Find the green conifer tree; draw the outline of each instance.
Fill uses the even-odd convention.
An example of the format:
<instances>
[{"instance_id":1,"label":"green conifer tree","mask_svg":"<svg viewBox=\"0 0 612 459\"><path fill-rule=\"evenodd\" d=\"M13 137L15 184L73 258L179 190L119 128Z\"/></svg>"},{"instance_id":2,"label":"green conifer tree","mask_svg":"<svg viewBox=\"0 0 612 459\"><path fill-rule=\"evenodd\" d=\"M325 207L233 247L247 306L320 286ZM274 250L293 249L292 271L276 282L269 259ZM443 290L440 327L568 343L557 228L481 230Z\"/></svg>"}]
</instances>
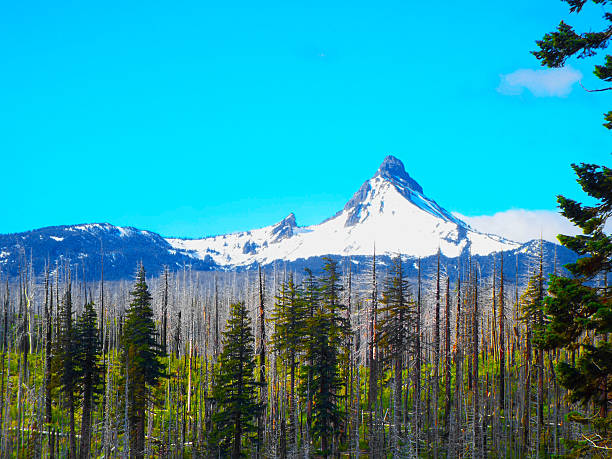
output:
<instances>
[{"instance_id":1,"label":"green conifer tree","mask_svg":"<svg viewBox=\"0 0 612 459\"><path fill-rule=\"evenodd\" d=\"M312 395L312 424L311 431L314 441L321 440L321 453L324 457L328 457L330 453L330 441L338 431L342 420L342 413L339 406L343 379L339 375L338 354L338 348L333 345L332 338L334 331L334 322L330 314L319 307L314 313L313 318L309 320L309 340L307 344L305 373L311 375L309 391Z\"/></svg>"},{"instance_id":2,"label":"green conifer tree","mask_svg":"<svg viewBox=\"0 0 612 459\"><path fill-rule=\"evenodd\" d=\"M133 291L131 293L132 301L126 314L126 318L123 328L121 343L122 347L121 361L123 366L123 374L127 382L127 402L129 430L130 457L139 459L144 457L145 441L146 408L151 394L150 388L155 385L164 374L164 365L161 360L162 350L156 340L157 333L151 306L151 297L146 282L144 266L140 265Z\"/></svg>"},{"instance_id":3,"label":"green conifer tree","mask_svg":"<svg viewBox=\"0 0 612 459\"><path fill-rule=\"evenodd\" d=\"M228 457L237 458L246 456L257 438L257 426L256 421L262 408L257 396L259 384L256 380L255 375L256 363L254 345L254 338L250 319L244 301L230 305L230 314L222 340L223 350L220 354L216 368L212 396L216 404L217 411L213 415L213 429L210 435L209 444L210 453L215 457Z\"/></svg>"},{"instance_id":4,"label":"green conifer tree","mask_svg":"<svg viewBox=\"0 0 612 459\"><path fill-rule=\"evenodd\" d=\"M88 302L78 319L76 329L78 348L78 375L80 382L80 393L82 400L82 413L80 447L79 457L85 459L90 457L91 421L92 406L96 397L101 394L102 368L100 361L101 346L100 335L97 324L97 316L93 302Z\"/></svg>"},{"instance_id":5,"label":"green conifer tree","mask_svg":"<svg viewBox=\"0 0 612 459\"><path fill-rule=\"evenodd\" d=\"M557 236L561 243L581 256L575 263L565 265L571 276L551 276L550 295L545 301L545 327L537 338L538 345L546 350L562 348L579 351L579 356L575 363L561 362L557 368L561 383L569 390L572 400L594 405L595 426L601 430L611 447L612 418L609 408L612 390L612 346L609 335L612 331L612 297L608 283L609 274L612 267L612 236L604 232L605 225L612 213L612 169L590 164L572 165L578 176L578 182L586 193L595 200L595 205L588 206L562 196L557 197L562 214L583 230L583 234L574 237L561 235Z\"/></svg>"},{"instance_id":6,"label":"green conifer tree","mask_svg":"<svg viewBox=\"0 0 612 459\"><path fill-rule=\"evenodd\" d=\"M538 265L529 279L527 287L521 298L520 304L521 314L521 320L525 325L525 364L528 374L525 383L527 388L525 396L529 399L531 381L531 377L529 373L529 368L535 368L537 376L537 438L541 441L542 430L544 423L544 401L543 396L544 374L544 353L540 346L535 351L536 360L532 363L532 342L537 342L537 337L542 335L544 327L543 307L546 293L543 263L544 259L543 254L543 241L540 239L540 247Z\"/></svg>"},{"instance_id":7,"label":"green conifer tree","mask_svg":"<svg viewBox=\"0 0 612 459\"><path fill-rule=\"evenodd\" d=\"M329 258L324 258L325 263L323 269L323 273L318 282L319 288L319 297L322 307L330 317L333 326L331 330L330 342L339 349L343 353L348 351L347 346L348 340L352 334L349 322L346 315L347 307L341 300L341 296L343 289L337 262Z\"/></svg>"},{"instance_id":8,"label":"green conifer tree","mask_svg":"<svg viewBox=\"0 0 612 459\"><path fill-rule=\"evenodd\" d=\"M379 311L381 317L378 327L378 343L383 351L384 362L392 365L394 372L394 425L398 434L402 417L401 413L402 401L402 379L403 363L407 352L414 341L413 337L415 306L412 300L408 282L404 275L401 258L399 254L394 260L389 274L384 283L382 295L382 307Z\"/></svg>"},{"instance_id":9,"label":"green conifer tree","mask_svg":"<svg viewBox=\"0 0 612 459\"><path fill-rule=\"evenodd\" d=\"M310 432L312 429L312 411L314 402L312 389L313 373L313 366L310 358L313 354L311 349L315 342L314 335L315 330L312 327L314 319L315 313L319 308L319 287L316 279L311 270L305 269L306 277L302 285L303 299L305 304L306 316L302 340L303 351L305 355L303 364L300 368L299 392L301 397L306 400L307 405L306 410L306 432L307 436L306 441L310 441Z\"/></svg>"},{"instance_id":10,"label":"green conifer tree","mask_svg":"<svg viewBox=\"0 0 612 459\"><path fill-rule=\"evenodd\" d=\"M296 383L299 353L303 346L303 340L308 314L308 308L301 291L295 283L291 274L287 281L281 285L280 293L276 298L275 307L271 318L275 325L272 341L273 348L278 354L280 361L285 362L289 378L289 439L291 448L295 448L297 437L297 422Z\"/></svg>"},{"instance_id":11,"label":"green conifer tree","mask_svg":"<svg viewBox=\"0 0 612 459\"><path fill-rule=\"evenodd\" d=\"M331 452L330 439L337 443L337 435L342 430L343 416L340 405L343 395L343 379L340 374L340 360L351 332L346 317L346 306L339 300L342 288L336 262L330 259L325 259L324 273L319 280L319 289L312 317L307 320L308 335L305 345L305 363L302 374L310 375L310 379L302 382L302 392L308 390L312 398L312 421L311 432L314 441L320 440L320 453L326 458ZM304 388L304 383L308 383L308 387Z\"/></svg>"},{"instance_id":12,"label":"green conifer tree","mask_svg":"<svg viewBox=\"0 0 612 459\"><path fill-rule=\"evenodd\" d=\"M58 330L52 364L54 376L51 380L53 388L57 387L64 396L63 403L68 410L69 422L69 443L68 458L76 458L75 409L76 411L79 384L77 335L73 317L71 284L69 280L60 310Z\"/></svg>"},{"instance_id":13,"label":"green conifer tree","mask_svg":"<svg viewBox=\"0 0 612 459\"><path fill-rule=\"evenodd\" d=\"M545 330L534 338L537 345L545 349L561 348L580 353L578 360L559 364L557 369L561 383L570 390L571 398L584 404L594 403L597 413L591 420L578 415L574 418L585 423L591 422L599 431L594 438L584 440L584 452L577 446L577 454L592 454L609 452L612 445L612 422L609 415L612 365L612 351L608 335L612 329L612 316L608 283L608 274L610 270L611 240L604 232L604 226L612 210L612 180L609 168L592 164L572 165L578 176L578 181L586 193L598 202L593 206L586 206L562 196L558 197L561 213L582 229L583 234L576 237L558 236L562 244L583 256L576 263L566 266L572 277L552 276L549 289L551 295L545 302ZM580 33L562 20L555 31L545 34L542 40L537 41L538 49L532 53L545 66L554 68L563 67L569 58L576 57L580 59L592 58L608 47L612 38L612 13L605 10L611 0L590 0L595 4L601 5L605 24L602 29ZM607 54L592 73L607 86L585 90L592 93L612 90L612 56ZM580 13L589 0L562 0L568 4L572 13ZM612 111L608 111L604 116L606 128L612 130ZM598 277L603 280L603 286L596 286Z\"/></svg>"}]
</instances>

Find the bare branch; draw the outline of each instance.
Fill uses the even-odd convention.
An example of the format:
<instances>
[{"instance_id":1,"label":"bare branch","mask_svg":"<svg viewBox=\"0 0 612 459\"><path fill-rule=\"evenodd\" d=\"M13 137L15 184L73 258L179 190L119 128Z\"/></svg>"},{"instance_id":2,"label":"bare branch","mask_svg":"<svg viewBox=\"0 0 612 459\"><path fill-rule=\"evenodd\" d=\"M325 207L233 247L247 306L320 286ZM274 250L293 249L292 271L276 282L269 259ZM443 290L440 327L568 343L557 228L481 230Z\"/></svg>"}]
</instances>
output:
<instances>
[{"instance_id":1,"label":"bare branch","mask_svg":"<svg viewBox=\"0 0 612 459\"><path fill-rule=\"evenodd\" d=\"M588 89L585 87L584 86L580 80L579 82L580 85L585 91L590 92L600 92L610 90L612 90L612 87L608 87L600 89Z\"/></svg>"},{"instance_id":2,"label":"bare branch","mask_svg":"<svg viewBox=\"0 0 612 459\"><path fill-rule=\"evenodd\" d=\"M592 439L583 434L582 433L582 437L593 447L597 449L601 449L609 451L612 451L612 448L604 446L600 446L595 443Z\"/></svg>"}]
</instances>

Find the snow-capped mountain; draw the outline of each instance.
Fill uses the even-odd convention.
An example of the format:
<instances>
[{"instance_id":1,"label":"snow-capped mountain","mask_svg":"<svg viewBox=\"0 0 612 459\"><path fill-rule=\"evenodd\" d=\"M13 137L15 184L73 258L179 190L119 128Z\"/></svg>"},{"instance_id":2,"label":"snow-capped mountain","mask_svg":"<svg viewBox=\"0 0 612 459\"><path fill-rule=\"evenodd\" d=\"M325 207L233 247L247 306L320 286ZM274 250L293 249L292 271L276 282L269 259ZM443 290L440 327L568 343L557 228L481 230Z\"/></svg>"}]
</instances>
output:
<instances>
[{"instance_id":1,"label":"snow-capped mountain","mask_svg":"<svg viewBox=\"0 0 612 459\"><path fill-rule=\"evenodd\" d=\"M166 265L175 270L187 265L199 270L208 270L215 266L210 258L194 259L192 256L174 248L162 237L155 233L130 227L120 227L105 223L89 224L48 227L20 233L0 235L0 273L14 276L22 272L26 266L31 266L35 274L43 273L47 264L52 271L57 266L70 265L78 278L99 279L101 275L101 260L103 264L105 279L115 279L132 278L138 265L141 261L149 274L158 275Z\"/></svg>"},{"instance_id":2,"label":"snow-capped mountain","mask_svg":"<svg viewBox=\"0 0 612 459\"><path fill-rule=\"evenodd\" d=\"M249 269L259 264L265 267L280 262L293 269L300 270L306 267L316 270L322 266L322 257L327 256L338 259L350 257L356 270L367 267L375 247L381 265L385 265L390 257L400 253L408 258L422 257L422 267L426 272L436 265L436 253L441 250L443 264L452 272L456 272L469 253L485 271L493 268L493 253L503 251L523 266L539 251L539 241L520 244L497 236L476 231L425 195L424 190L405 170L401 161L389 155L373 176L366 181L338 213L317 225L299 227L292 213L276 224L255 230L198 239L164 238L158 234L130 227L119 227L106 223L48 227L21 233L0 235L0 275L17 276L26 267L31 267L35 274L41 275L47 266L70 265L77 275L92 280L100 278L102 259L105 279L123 279L132 277L140 261L151 276L159 275L166 265L173 271L189 265L193 270L216 270ZM554 259L560 266L577 258L572 251L544 241L544 258L551 263ZM407 263L407 275L416 275L416 263ZM513 263L505 267L506 275L514 272Z\"/></svg>"},{"instance_id":3,"label":"snow-capped mountain","mask_svg":"<svg viewBox=\"0 0 612 459\"><path fill-rule=\"evenodd\" d=\"M372 178L366 181L338 213L320 224L304 227L297 226L295 215L291 214L277 224L255 230L199 239L167 239L171 246L200 259L211 257L215 264L224 267L244 267L259 263L264 265L277 260L293 261L328 255L349 256L368 256L372 254L375 246L377 254L385 255L402 254L415 257L426 257L437 253L438 248L446 258L454 258L469 250L471 254L484 256L494 252L518 249L521 244L493 235L477 232L426 196L422 188L405 170L403 163L393 156L387 156Z\"/></svg>"}]
</instances>

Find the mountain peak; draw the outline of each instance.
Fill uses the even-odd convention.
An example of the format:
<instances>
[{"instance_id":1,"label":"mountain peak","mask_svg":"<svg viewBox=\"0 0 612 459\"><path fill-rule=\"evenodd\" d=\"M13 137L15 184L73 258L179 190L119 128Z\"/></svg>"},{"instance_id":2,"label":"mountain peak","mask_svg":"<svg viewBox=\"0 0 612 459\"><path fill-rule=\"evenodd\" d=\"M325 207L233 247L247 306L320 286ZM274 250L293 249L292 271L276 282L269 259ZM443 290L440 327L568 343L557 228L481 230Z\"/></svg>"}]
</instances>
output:
<instances>
[{"instance_id":1,"label":"mountain peak","mask_svg":"<svg viewBox=\"0 0 612 459\"><path fill-rule=\"evenodd\" d=\"M405 170L404 164L396 156L388 155L383 161L375 175L382 177L382 178L409 188L423 195L423 188L413 179L410 176Z\"/></svg>"},{"instance_id":2,"label":"mountain peak","mask_svg":"<svg viewBox=\"0 0 612 459\"><path fill-rule=\"evenodd\" d=\"M282 221L286 222L292 226L297 226L295 214L292 212Z\"/></svg>"},{"instance_id":3,"label":"mountain peak","mask_svg":"<svg viewBox=\"0 0 612 459\"><path fill-rule=\"evenodd\" d=\"M282 240L290 237L294 235L293 229L297 227L296 219L294 213L290 213L290 214L272 228L271 233L273 237L274 235L273 242L278 242Z\"/></svg>"}]
</instances>

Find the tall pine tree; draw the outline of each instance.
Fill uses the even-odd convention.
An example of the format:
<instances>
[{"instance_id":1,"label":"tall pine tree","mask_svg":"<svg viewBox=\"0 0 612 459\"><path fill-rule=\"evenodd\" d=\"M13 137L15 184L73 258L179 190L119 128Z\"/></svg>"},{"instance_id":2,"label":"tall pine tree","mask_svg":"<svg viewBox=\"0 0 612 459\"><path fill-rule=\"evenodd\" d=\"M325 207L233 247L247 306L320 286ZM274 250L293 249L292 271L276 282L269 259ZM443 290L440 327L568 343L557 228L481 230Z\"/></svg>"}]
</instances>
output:
<instances>
[{"instance_id":1,"label":"tall pine tree","mask_svg":"<svg viewBox=\"0 0 612 459\"><path fill-rule=\"evenodd\" d=\"M257 438L257 426L256 421L262 408L257 396L259 384L256 380L255 374L256 364L253 333L250 319L244 301L230 305L230 316L222 339L223 349L218 359L212 394L216 404L217 410L213 415L213 422L214 426L209 441L210 454L216 457L226 457L239 458L247 455Z\"/></svg>"},{"instance_id":2,"label":"tall pine tree","mask_svg":"<svg viewBox=\"0 0 612 459\"><path fill-rule=\"evenodd\" d=\"M130 457L139 459L144 457L145 441L146 408L151 394L150 387L156 385L164 373L164 365L161 360L162 354L161 346L156 341L157 334L151 304L151 297L146 282L144 266L140 265L133 291L131 293L132 301L126 315L121 341L122 349L121 359L123 367L123 374L126 379L127 393L127 405L129 429Z\"/></svg>"},{"instance_id":3,"label":"tall pine tree","mask_svg":"<svg viewBox=\"0 0 612 459\"><path fill-rule=\"evenodd\" d=\"M69 443L68 458L76 458L76 451L75 412L77 405L77 399L79 383L77 335L74 320L72 306L72 291L70 279L60 308L58 334L52 364L54 376L52 379L52 385L58 388L64 396L63 400L64 404L68 410L69 422Z\"/></svg>"},{"instance_id":4,"label":"tall pine tree","mask_svg":"<svg viewBox=\"0 0 612 459\"><path fill-rule=\"evenodd\" d=\"M585 439L584 448L590 448L586 454L600 453L602 448L612 448L612 423L609 414L612 366L612 350L608 335L612 329L612 316L608 283L612 242L610 236L604 233L604 226L612 211L612 181L610 168L590 164L572 165L578 176L578 181L586 193L598 202L595 206L587 206L561 196L557 197L562 214L582 229L583 234L573 237L560 235L558 238L562 244L583 256L575 263L566 266L572 277L552 276L549 289L551 297L546 300L545 314L546 329L536 339L537 344L544 349L564 348L580 351L578 362L559 363L558 370L560 382L570 390L571 398L584 404L593 403L597 409L596 418L591 421L600 431L595 439ZM553 68L563 67L569 58L576 57L580 59L592 58L608 47L612 38L612 13L605 11L611 0L562 0L570 6L570 12L579 14L587 3L599 4L603 13L604 28L581 33L562 20L555 31L546 34L537 43L539 49L531 53L545 66ZM585 90L592 93L612 90L612 56L608 54L594 68L593 74L606 85ZM604 127L612 131L612 110L604 114ZM597 287L598 277L603 279L603 286ZM583 422L589 422L588 418L578 417Z\"/></svg>"},{"instance_id":5,"label":"tall pine tree","mask_svg":"<svg viewBox=\"0 0 612 459\"><path fill-rule=\"evenodd\" d=\"M394 392L394 425L398 436L401 432L403 379L402 381L403 364L409 348L414 342L413 336L414 322L414 303L411 298L408 282L404 275L401 257L399 254L394 260L388 277L385 281L382 294L383 307L379 310L381 315L378 333L378 343L383 350L385 362L389 363L393 368Z\"/></svg>"},{"instance_id":6,"label":"tall pine tree","mask_svg":"<svg viewBox=\"0 0 612 459\"><path fill-rule=\"evenodd\" d=\"M559 195L558 201L563 215L583 230L583 234L574 237L561 235L557 237L563 245L582 256L577 261L566 266L570 273L569 277L552 275L549 289L550 296L546 298L544 307L545 319L544 328L536 337L537 345L544 349L558 349L579 350L579 356L575 363L562 361L557 367L561 384L568 389L572 400L582 402L586 407L590 402L594 407L593 425L598 429L601 440L599 446L612 447L612 418L609 407L612 400L612 345L609 335L612 331L612 297L608 283L609 274L612 267L612 236L604 232L606 223L612 214L612 169L588 164L572 165L578 176L578 182L589 196L595 200L595 205L588 206ZM576 416L576 421L589 422L588 418Z\"/></svg>"},{"instance_id":7,"label":"tall pine tree","mask_svg":"<svg viewBox=\"0 0 612 459\"><path fill-rule=\"evenodd\" d=\"M346 308L339 299L342 287L336 261L325 259L324 273L320 279L317 300L312 316L307 322L308 335L305 343L306 361L303 373L311 376L307 389L312 395L312 435L314 440L320 440L320 452L325 458L332 453L332 447L337 444L338 434L342 429L344 419L340 406L344 384L340 372L340 361L347 351L346 346L350 332L346 315Z\"/></svg>"},{"instance_id":8,"label":"tall pine tree","mask_svg":"<svg viewBox=\"0 0 612 459\"><path fill-rule=\"evenodd\" d=\"M298 363L298 354L302 348L308 310L301 291L295 283L292 274L281 286L280 294L276 298L275 308L271 318L275 325L274 333L272 337L272 346L288 369L289 383L289 438L291 447L295 449L297 437L297 406L295 394Z\"/></svg>"},{"instance_id":9,"label":"tall pine tree","mask_svg":"<svg viewBox=\"0 0 612 459\"><path fill-rule=\"evenodd\" d=\"M92 406L97 396L101 394L102 368L100 361L101 346L100 335L97 324L97 316L93 302L88 302L77 321L76 332L78 339L78 375L80 382L80 391L82 399L82 413L80 447L79 458L86 459L90 457L91 422Z\"/></svg>"}]
</instances>

